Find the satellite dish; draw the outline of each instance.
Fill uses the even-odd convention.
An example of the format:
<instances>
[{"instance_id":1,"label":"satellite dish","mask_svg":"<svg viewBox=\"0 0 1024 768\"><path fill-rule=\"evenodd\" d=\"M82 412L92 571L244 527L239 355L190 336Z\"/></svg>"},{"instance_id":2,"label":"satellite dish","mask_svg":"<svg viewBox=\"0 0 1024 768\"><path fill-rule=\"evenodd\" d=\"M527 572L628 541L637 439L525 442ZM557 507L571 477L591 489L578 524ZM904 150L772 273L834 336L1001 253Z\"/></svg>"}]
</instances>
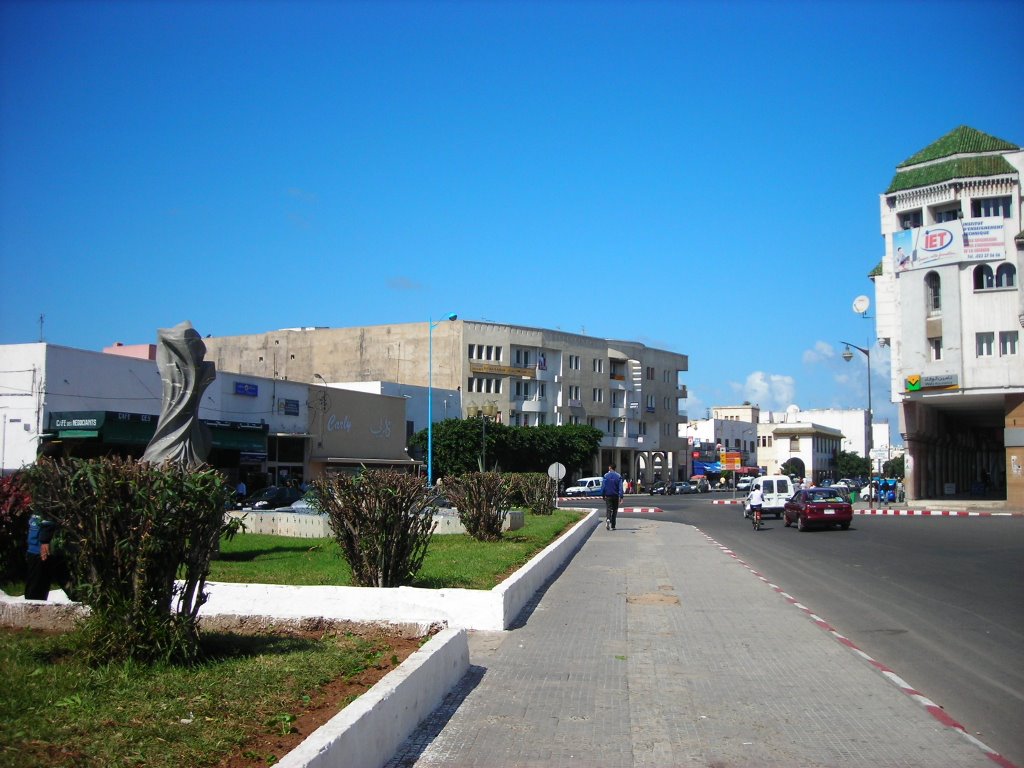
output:
<instances>
[{"instance_id":1,"label":"satellite dish","mask_svg":"<svg viewBox=\"0 0 1024 768\"><path fill-rule=\"evenodd\" d=\"M860 295L854 299L852 306L853 312L864 315L870 307L870 300L868 296L864 295Z\"/></svg>"}]
</instances>

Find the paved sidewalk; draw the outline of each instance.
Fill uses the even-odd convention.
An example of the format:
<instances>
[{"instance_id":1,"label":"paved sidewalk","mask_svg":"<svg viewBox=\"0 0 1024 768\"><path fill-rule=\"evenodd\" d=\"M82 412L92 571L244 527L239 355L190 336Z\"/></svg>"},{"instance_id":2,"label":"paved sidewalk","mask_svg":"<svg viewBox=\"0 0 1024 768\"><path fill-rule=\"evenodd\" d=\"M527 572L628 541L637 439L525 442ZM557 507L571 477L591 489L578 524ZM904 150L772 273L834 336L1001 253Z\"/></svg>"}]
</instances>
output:
<instances>
[{"instance_id":1,"label":"paved sidewalk","mask_svg":"<svg viewBox=\"0 0 1024 768\"><path fill-rule=\"evenodd\" d=\"M472 637L470 671L435 713L410 737L388 765L392 768L415 766L706 766L713 767L910 766L953 768L999 764L957 730L943 725L870 663L843 644L692 526L641 518L620 518L617 531L596 530L559 576L529 605L512 630Z\"/></svg>"}]
</instances>

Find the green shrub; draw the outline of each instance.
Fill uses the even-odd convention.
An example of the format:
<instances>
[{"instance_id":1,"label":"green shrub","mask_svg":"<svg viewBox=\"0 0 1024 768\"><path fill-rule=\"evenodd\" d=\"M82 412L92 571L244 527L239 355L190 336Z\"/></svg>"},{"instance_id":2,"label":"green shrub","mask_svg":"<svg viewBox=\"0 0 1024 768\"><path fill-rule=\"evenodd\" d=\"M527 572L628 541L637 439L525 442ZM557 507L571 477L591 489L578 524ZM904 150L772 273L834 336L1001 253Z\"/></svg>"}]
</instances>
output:
<instances>
[{"instance_id":1,"label":"green shrub","mask_svg":"<svg viewBox=\"0 0 1024 768\"><path fill-rule=\"evenodd\" d=\"M189 470L170 462L159 466L127 458L109 457L95 459L56 461L43 458L23 474L37 512L57 521L77 598L91 607L90 616L80 625L84 651L92 660L103 663L112 659L188 662L197 660L199 646L198 613L206 598L203 590L213 554L226 527L224 509L229 490L219 472L208 468Z\"/></svg>"},{"instance_id":2,"label":"green shrub","mask_svg":"<svg viewBox=\"0 0 1024 768\"><path fill-rule=\"evenodd\" d=\"M554 497L554 481L547 475L543 473L522 473L513 476L514 494L514 501L530 509L533 514L542 515L551 515L555 510Z\"/></svg>"},{"instance_id":3,"label":"green shrub","mask_svg":"<svg viewBox=\"0 0 1024 768\"><path fill-rule=\"evenodd\" d=\"M336 475L315 480L312 485L315 491L314 505L329 515L333 532L357 585L371 587L394 587L409 584L421 566L433 531L434 497L425 492L422 479L404 472L383 469L365 471L357 475Z\"/></svg>"},{"instance_id":4,"label":"green shrub","mask_svg":"<svg viewBox=\"0 0 1024 768\"><path fill-rule=\"evenodd\" d=\"M468 534L479 541L496 541L501 539L503 524L513 501L514 493L512 478L495 472L477 472L464 474L446 481L444 486L446 498L458 509L460 519Z\"/></svg>"}]
</instances>

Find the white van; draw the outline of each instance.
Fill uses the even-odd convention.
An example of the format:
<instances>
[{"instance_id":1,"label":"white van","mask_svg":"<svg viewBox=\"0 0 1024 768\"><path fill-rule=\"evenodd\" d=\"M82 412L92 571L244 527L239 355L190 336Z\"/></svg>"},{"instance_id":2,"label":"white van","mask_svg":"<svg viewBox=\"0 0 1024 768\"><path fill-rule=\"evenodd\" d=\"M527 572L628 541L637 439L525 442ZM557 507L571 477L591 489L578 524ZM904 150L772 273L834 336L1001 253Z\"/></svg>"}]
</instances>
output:
<instances>
[{"instance_id":1,"label":"white van","mask_svg":"<svg viewBox=\"0 0 1024 768\"><path fill-rule=\"evenodd\" d=\"M781 475L766 475L755 478L752 482L750 488L750 493L759 488L764 496L764 502L762 506L762 514L773 512L777 518L781 518L785 503L794 493L792 482L789 477ZM749 517L751 513L750 506L750 498L749 493L744 502L744 518Z\"/></svg>"},{"instance_id":2,"label":"white van","mask_svg":"<svg viewBox=\"0 0 1024 768\"><path fill-rule=\"evenodd\" d=\"M590 477L588 478L582 478L576 482L576 484L566 489L565 496L600 496L602 491L603 481L603 477Z\"/></svg>"}]
</instances>

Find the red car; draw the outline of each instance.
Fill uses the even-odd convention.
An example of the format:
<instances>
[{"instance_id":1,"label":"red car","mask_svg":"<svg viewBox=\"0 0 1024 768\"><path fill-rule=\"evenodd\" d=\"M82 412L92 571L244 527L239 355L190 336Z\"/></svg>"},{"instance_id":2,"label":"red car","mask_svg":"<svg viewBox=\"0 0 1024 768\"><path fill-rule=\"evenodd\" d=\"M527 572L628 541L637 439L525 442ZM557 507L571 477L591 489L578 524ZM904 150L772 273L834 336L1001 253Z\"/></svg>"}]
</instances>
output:
<instances>
[{"instance_id":1,"label":"red car","mask_svg":"<svg viewBox=\"0 0 1024 768\"><path fill-rule=\"evenodd\" d=\"M799 491L785 503L783 514L784 523L787 528L794 523L799 531L805 531L812 526L830 527L837 524L844 530L849 529L853 516L853 509L847 498L838 489L822 487L813 487Z\"/></svg>"}]
</instances>

